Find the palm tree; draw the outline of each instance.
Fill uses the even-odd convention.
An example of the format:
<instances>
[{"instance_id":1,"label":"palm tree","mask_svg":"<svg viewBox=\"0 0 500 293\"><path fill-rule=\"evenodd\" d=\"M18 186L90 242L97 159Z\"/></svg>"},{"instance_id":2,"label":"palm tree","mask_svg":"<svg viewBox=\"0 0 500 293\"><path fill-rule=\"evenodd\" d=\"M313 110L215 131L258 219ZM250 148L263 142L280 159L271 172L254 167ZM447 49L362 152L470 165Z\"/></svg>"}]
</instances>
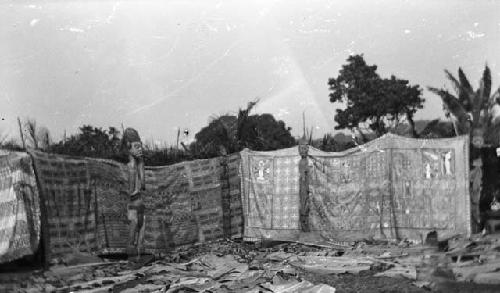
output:
<instances>
[{"instance_id":1,"label":"palm tree","mask_svg":"<svg viewBox=\"0 0 500 293\"><path fill-rule=\"evenodd\" d=\"M460 67L458 71L458 79L445 69L446 76L451 82L455 91L455 95L444 89L440 88L428 87L429 90L441 97L447 117L452 116L456 135L471 134L473 146L477 148L481 148L487 146L498 146L499 142L500 120L494 118L494 108L500 106L500 88L491 95L491 73L489 67L486 65L481 79L479 88L475 92L466 76Z\"/></svg>"},{"instance_id":2,"label":"palm tree","mask_svg":"<svg viewBox=\"0 0 500 293\"><path fill-rule=\"evenodd\" d=\"M483 181L483 174L481 171L483 165L479 149L486 147L498 146L500 142L500 119L496 119L495 114L496 110L500 105L500 88L491 95L491 73L489 68L486 64L478 89L474 91L466 76L460 67L458 71L458 79L453 76L449 71L445 70L446 75L453 85L456 96L444 89L440 89L431 87L427 89L441 97L446 114L448 117L452 116L456 135L470 134L472 138L471 157L474 168L470 173L471 191L471 199L475 233L480 226L479 206ZM482 198L487 201L491 198Z\"/></svg>"}]
</instances>

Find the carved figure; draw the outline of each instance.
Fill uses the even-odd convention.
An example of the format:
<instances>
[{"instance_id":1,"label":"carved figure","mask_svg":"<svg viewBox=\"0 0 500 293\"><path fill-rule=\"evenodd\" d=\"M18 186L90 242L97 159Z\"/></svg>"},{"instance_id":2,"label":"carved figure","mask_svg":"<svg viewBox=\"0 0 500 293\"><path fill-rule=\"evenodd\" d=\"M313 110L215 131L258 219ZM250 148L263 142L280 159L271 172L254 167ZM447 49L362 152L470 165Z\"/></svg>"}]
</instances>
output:
<instances>
[{"instance_id":1,"label":"carved figure","mask_svg":"<svg viewBox=\"0 0 500 293\"><path fill-rule=\"evenodd\" d=\"M447 175L451 175L451 150L444 155L444 164L445 174Z\"/></svg>"},{"instance_id":2,"label":"carved figure","mask_svg":"<svg viewBox=\"0 0 500 293\"><path fill-rule=\"evenodd\" d=\"M258 165L256 169L258 177L255 179L259 180L263 180L267 179L263 176L266 174L269 174L270 172L270 170L269 166L267 166L265 162L261 160L261 161L258 162Z\"/></svg>"},{"instance_id":3,"label":"carved figure","mask_svg":"<svg viewBox=\"0 0 500 293\"><path fill-rule=\"evenodd\" d=\"M129 160L129 166L131 177L130 181L130 186L131 196L145 190L145 180L144 169L143 150L142 143L140 137L138 133L135 129L131 128L127 128L124 132L123 137L123 142L127 149Z\"/></svg>"},{"instance_id":4,"label":"carved figure","mask_svg":"<svg viewBox=\"0 0 500 293\"><path fill-rule=\"evenodd\" d=\"M431 167L429 163L428 163L425 165L426 179L430 179L431 177Z\"/></svg>"},{"instance_id":5,"label":"carved figure","mask_svg":"<svg viewBox=\"0 0 500 293\"><path fill-rule=\"evenodd\" d=\"M304 232L309 232L310 230L309 220L310 202L309 177L308 152L308 146L305 141L306 140L301 140L299 147L299 153L301 157L299 164L299 188L300 206L299 213L300 229Z\"/></svg>"},{"instance_id":6,"label":"carved figure","mask_svg":"<svg viewBox=\"0 0 500 293\"><path fill-rule=\"evenodd\" d=\"M145 191L145 177L142 142L141 141L138 132L132 128L128 128L124 130L123 138L123 142L127 148L129 159L128 168L129 166L129 183L130 201L128 205L129 234L128 253L133 254L137 252L142 242L142 234L145 216L144 214L145 206L141 198L141 191Z\"/></svg>"},{"instance_id":7,"label":"carved figure","mask_svg":"<svg viewBox=\"0 0 500 293\"><path fill-rule=\"evenodd\" d=\"M470 173L471 189L471 211L473 220L479 225L480 223L480 215L479 206L481 194L482 186L482 162L481 158L473 160L473 168Z\"/></svg>"}]
</instances>

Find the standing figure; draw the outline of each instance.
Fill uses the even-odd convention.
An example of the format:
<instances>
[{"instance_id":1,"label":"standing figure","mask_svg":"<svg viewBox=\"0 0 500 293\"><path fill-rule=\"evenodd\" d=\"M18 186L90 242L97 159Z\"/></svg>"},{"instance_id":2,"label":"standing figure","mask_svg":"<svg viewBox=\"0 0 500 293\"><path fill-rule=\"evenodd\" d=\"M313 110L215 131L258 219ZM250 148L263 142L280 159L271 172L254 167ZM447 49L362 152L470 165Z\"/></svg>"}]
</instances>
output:
<instances>
[{"instance_id":1,"label":"standing figure","mask_svg":"<svg viewBox=\"0 0 500 293\"><path fill-rule=\"evenodd\" d=\"M444 160L445 174L447 175L451 175L451 155L452 155L451 151L448 151L444 156Z\"/></svg>"},{"instance_id":2,"label":"standing figure","mask_svg":"<svg viewBox=\"0 0 500 293\"><path fill-rule=\"evenodd\" d=\"M426 179L430 179L431 177L431 167L429 163L428 163L425 165Z\"/></svg>"},{"instance_id":3,"label":"standing figure","mask_svg":"<svg viewBox=\"0 0 500 293\"><path fill-rule=\"evenodd\" d=\"M310 230L309 220L310 202L309 177L308 154L308 146L305 141L306 140L301 140L299 144L299 153L301 157L299 164L299 192L300 202L299 215L300 227L301 231L305 232L309 232Z\"/></svg>"},{"instance_id":4,"label":"standing figure","mask_svg":"<svg viewBox=\"0 0 500 293\"><path fill-rule=\"evenodd\" d=\"M123 138L123 142L127 148L129 159L128 168L129 166L129 183L130 201L128 205L128 220L130 221L129 228L129 241L127 251L128 254L135 254L138 250L142 241L142 234L145 216L144 214L145 206L141 197L141 191L145 191L145 175L142 143L138 133L134 128L128 128L124 130Z\"/></svg>"},{"instance_id":5,"label":"standing figure","mask_svg":"<svg viewBox=\"0 0 500 293\"><path fill-rule=\"evenodd\" d=\"M470 172L471 190L470 194L471 198L471 209L472 219L479 228L481 223L480 212L479 206L480 202L482 187L482 162L481 157L477 159L473 160L473 168Z\"/></svg>"},{"instance_id":6,"label":"standing figure","mask_svg":"<svg viewBox=\"0 0 500 293\"><path fill-rule=\"evenodd\" d=\"M131 194L132 196L140 192L145 190L145 179L144 168L143 149L139 134L135 129L131 128L127 128L124 132L123 137L123 142L127 148L129 160L129 166L131 177L129 181Z\"/></svg>"}]
</instances>

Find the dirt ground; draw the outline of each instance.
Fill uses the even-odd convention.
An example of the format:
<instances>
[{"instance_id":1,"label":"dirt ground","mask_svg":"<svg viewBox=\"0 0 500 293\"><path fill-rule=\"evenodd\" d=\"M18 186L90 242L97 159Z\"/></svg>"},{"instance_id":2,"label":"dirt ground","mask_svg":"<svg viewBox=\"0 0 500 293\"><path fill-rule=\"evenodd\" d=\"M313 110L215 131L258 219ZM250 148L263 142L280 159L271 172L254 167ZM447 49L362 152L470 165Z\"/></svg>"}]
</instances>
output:
<instances>
[{"instance_id":1,"label":"dirt ground","mask_svg":"<svg viewBox=\"0 0 500 293\"><path fill-rule=\"evenodd\" d=\"M162 256L147 256L109 259L78 253L58 258L47 271L32 267L27 263L0 267L0 292L199 292L274 292L278 293L293 292L327 293L370 292L500 292L500 257L496 256L500 248L499 237L470 239L450 239L443 245L432 247L390 243L358 243L348 247L331 246L286 242L260 243L256 244L230 240L220 240L181 248Z\"/></svg>"},{"instance_id":2,"label":"dirt ground","mask_svg":"<svg viewBox=\"0 0 500 293\"><path fill-rule=\"evenodd\" d=\"M303 274L303 278L315 284L323 283L331 286L335 288L337 293L366 293L373 292L380 293L384 292L391 293L412 293L429 292L430 290L419 288L411 283L413 281L400 277L401 278L379 277L374 277L375 274L381 271L369 271L367 272L362 272L357 275L348 274L332 275L324 275L305 272Z\"/></svg>"}]
</instances>

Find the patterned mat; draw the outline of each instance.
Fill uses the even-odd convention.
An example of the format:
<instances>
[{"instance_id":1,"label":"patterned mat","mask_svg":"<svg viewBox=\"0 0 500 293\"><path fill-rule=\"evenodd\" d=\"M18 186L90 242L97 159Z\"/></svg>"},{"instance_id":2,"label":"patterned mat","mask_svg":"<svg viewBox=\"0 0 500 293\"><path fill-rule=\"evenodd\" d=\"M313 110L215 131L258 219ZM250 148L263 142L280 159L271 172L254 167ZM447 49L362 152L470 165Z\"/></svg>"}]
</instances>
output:
<instances>
[{"instance_id":1,"label":"patterned mat","mask_svg":"<svg viewBox=\"0 0 500 293\"><path fill-rule=\"evenodd\" d=\"M24 153L0 151L0 263L8 262L27 255L32 255L37 251L40 238L40 212L38 191L30 157Z\"/></svg>"},{"instance_id":2,"label":"patterned mat","mask_svg":"<svg viewBox=\"0 0 500 293\"><path fill-rule=\"evenodd\" d=\"M313 230L324 238L349 241L370 237L421 241L428 232L435 230L442 234L470 234L470 225L468 137L430 140L411 139L392 135L387 135L360 147L341 153L327 153L314 149L309 152L311 204L310 221ZM298 233L298 166L299 157L297 148L271 152L242 151L242 197L245 219L245 239L269 238L274 239L294 239Z\"/></svg>"},{"instance_id":3,"label":"patterned mat","mask_svg":"<svg viewBox=\"0 0 500 293\"><path fill-rule=\"evenodd\" d=\"M32 151L33 156L41 189L46 195L47 215L49 227L51 253L55 256L78 251L85 251L104 254L121 253L125 252L129 238L127 217L128 191L128 166L113 161L85 158L78 158ZM176 246L200 242L225 236L230 237L241 235L242 229L242 215L240 195L239 164L239 153L223 158L191 161L163 167L146 167L146 190L143 194L143 200L146 206L144 240L143 248L149 253L162 253L170 250Z\"/></svg>"}]
</instances>

